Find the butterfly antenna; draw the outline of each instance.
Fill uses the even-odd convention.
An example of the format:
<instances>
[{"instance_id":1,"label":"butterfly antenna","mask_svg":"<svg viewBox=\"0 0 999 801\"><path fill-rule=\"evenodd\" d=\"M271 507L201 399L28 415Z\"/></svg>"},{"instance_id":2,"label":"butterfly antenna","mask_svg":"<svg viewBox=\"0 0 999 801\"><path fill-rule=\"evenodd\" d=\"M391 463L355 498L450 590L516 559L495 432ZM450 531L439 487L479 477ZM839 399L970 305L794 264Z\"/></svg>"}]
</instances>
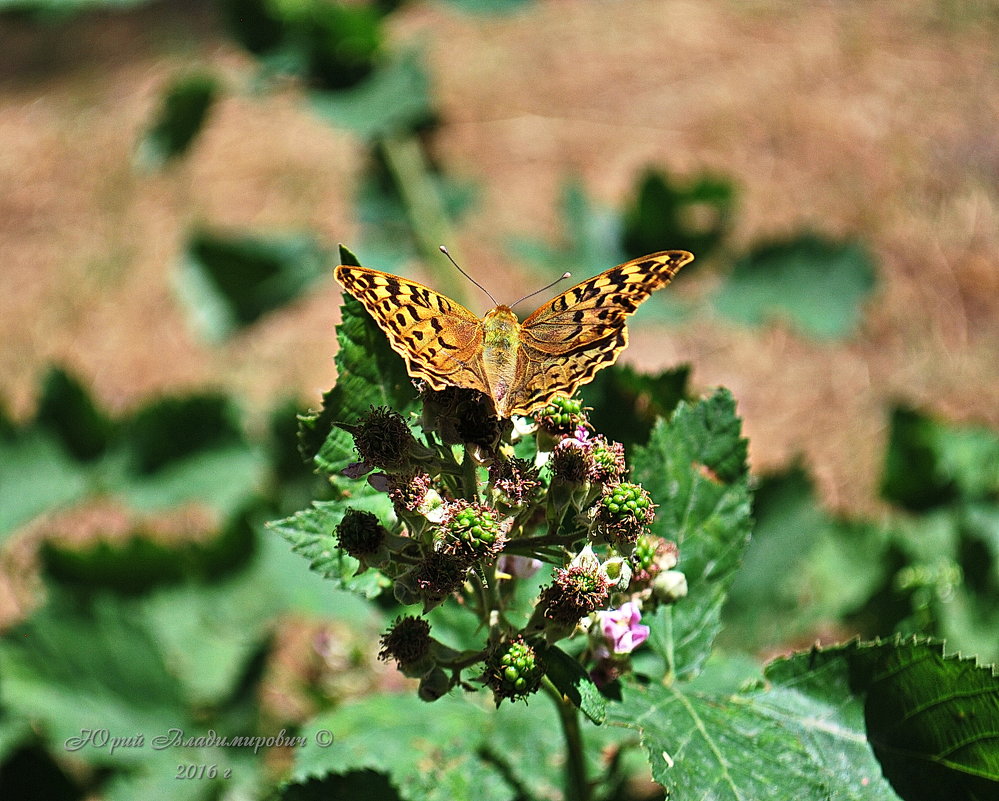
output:
<instances>
[{"instance_id":1,"label":"butterfly antenna","mask_svg":"<svg viewBox=\"0 0 999 801\"><path fill-rule=\"evenodd\" d=\"M485 293L495 305L500 305L487 289L480 284L460 267L444 245L440 245L439 249L463 275L477 287Z\"/></svg>"},{"instance_id":2,"label":"butterfly antenna","mask_svg":"<svg viewBox=\"0 0 999 801\"><path fill-rule=\"evenodd\" d=\"M566 271L563 275L548 285L521 298L511 305L511 308L526 300L551 288L562 281L571 277L571 273Z\"/></svg>"}]
</instances>

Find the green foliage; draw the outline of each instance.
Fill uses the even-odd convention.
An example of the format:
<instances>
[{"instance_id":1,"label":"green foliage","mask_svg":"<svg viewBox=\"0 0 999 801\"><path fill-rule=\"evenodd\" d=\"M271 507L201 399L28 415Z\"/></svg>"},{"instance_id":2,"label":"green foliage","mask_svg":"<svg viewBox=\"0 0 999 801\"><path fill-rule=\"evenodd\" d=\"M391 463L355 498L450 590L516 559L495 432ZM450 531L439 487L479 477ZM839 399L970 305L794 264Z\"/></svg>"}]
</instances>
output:
<instances>
[{"instance_id":1,"label":"green foliage","mask_svg":"<svg viewBox=\"0 0 999 801\"><path fill-rule=\"evenodd\" d=\"M153 168L160 167L187 152L202 128L220 89L218 82L213 76L206 74L192 74L174 80L165 91L155 120L147 131L139 147L138 159Z\"/></svg>"},{"instance_id":2,"label":"green foliage","mask_svg":"<svg viewBox=\"0 0 999 801\"><path fill-rule=\"evenodd\" d=\"M706 173L696 177L684 185L677 182L661 171L648 168L639 180L635 198L623 213L622 243L629 258L638 258L648 253L672 249L683 249L693 252L700 261L718 248L731 227L735 204L735 192L730 180Z\"/></svg>"},{"instance_id":3,"label":"green foliage","mask_svg":"<svg viewBox=\"0 0 999 801\"><path fill-rule=\"evenodd\" d=\"M887 500L913 512L920 512L947 505L959 499L983 500L999 498L999 436L981 426L950 426L939 422L911 408L899 406L892 410L888 447L881 484L882 496Z\"/></svg>"},{"instance_id":4,"label":"green foliage","mask_svg":"<svg viewBox=\"0 0 999 801\"><path fill-rule=\"evenodd\" d=\"M179 293L197 330L209 341L219 341L255 322L266 314L294 300L325 272L331 257L309 236L301 235L273 238L218 233L202 230L193 234L189 240L177 283Z\"/></svg>"},{"instance_id":5,"label":"green foliage","mask_svg":"<svg viewBox=\"0 0 999 801\"><path fill-rule=\"evenodd\" d=\"M590 408L589 418L595 428L609 438L623 443L627 448L646 443L655 421L669 416L680 402L687 397L687 387L690 371L689 366L681 366L652 375L639 372L627 365L614 365L597 373L593 381L582 388L580 394L586 406Z\"/></svg>"},{"instance_id":6,"label":"green foliage","mask_svg":"<svg viewBox=\"0 0 999 801\"><path fill-rule=\"evenodd\" d=\"M324 90L340 90L354 86L372 73L382 44L381 15L375 6L368 4L331 3L320 0L222 0L223 12L233 37L248 50L264 60L269 68L300 75L311 85Z\"/></svg>"},{"instance_id":7,"label":"green foliage","mask_svg":"<svg viewBox=\"0 0 999 801\"><path fill-rule=\"evenodd\" d=\"M740 424L731 394L721 389L714 396L695 405L680 403L670 423L658 422L647 445L636 450L632 477L641 482L661 505L653 529L656 534L676 542L680 550L680 568L686 576L690 593L681 603L660 608L651 625L650 645L664 658L668 673L679 679L688 679L701 670L718 632L721 607L749 540L751 524L745 439L740 437Z\"/></svg>"},{"instance_id":8,"label":"green foliage","mask_svg":"<svg viewBox=\"0 0 999 801\"><path fill-rule=\"evenodd\" d=\"M582 184L575 180L567 180L563 186L561 200L563 242L554 247L542 241L523 238L512 240L509 246L517 257L536 266L542 275L554 277L565 270L571 272L575 280L582 280L590 275L605 270L625 259L619 243L619 227L615 216L608 211L597 207L588 197Z\"/></svg>"},{"instance_id":9,"label":"green foliage","mask_svg":"<svg viewBox=\"0 0 999 801\"><path fill-rule=\"evenodd\" d=\"M347 432L333 425L337 422L355 423L372 406L386 406L407 411L413 408L416 393L403 363L360 303L346 294L341 311L341 321L337 328L338 349L335 359L338 375L336 386L323 396L323 409L300 417L300 446L305 457L315 460L316 467L335 475L356 459L352 438ZM356 262L356 257L344 248L340 248L348 263Z\"/></svg>"},{"instance_id":10,"label":"green foliage","mask_svg":"<svg viewBox=\"0 0 999 801\"><path fill-rule=\"evenodd\" d=\"M855 330L860 321L861 305L875 287L876 275L873 260L862 245L855 242L837 243L815 234L803 234L794 239L760 245L738 261L714 300L715 308L724 316L745 324L760 325L774 318L786 320L799 331L817 339L829 339L847 336Z\"/></svg>"},{"instance_id":11,"label":"green foliage","mask_svg":"<svg viewBox=\"0 0 999 801\"><path fill-rule=\"evenodd\" d=\"M333 125L348 129L363 139L372 140L402 130L408 130L427 120L432 112L428 78L419 54L414 52L403 55L389 62L355 85L335 92L325 91L312 93L311 102L313 110L321 117Z\"/></svg>"}]
</instances>

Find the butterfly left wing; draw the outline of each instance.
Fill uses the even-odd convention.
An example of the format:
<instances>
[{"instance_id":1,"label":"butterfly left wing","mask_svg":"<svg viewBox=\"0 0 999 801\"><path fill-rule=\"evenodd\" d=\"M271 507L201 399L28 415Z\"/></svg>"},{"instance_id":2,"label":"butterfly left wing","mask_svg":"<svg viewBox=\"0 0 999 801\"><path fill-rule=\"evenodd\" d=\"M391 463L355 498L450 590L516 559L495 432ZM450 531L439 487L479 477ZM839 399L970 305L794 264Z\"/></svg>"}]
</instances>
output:
<instances>
[{"instance_id":1,"label":"butterfly left wing","mask_svg":"<svg viewBox=\"0 0 999 801\"><path fill-rule=\"evenodd\" d=\"M687 251L664 251L627 262L574 286L542 306L527 318L521 327L516 374L506 405L505 414L527 414L550 401L556 395L571 396L579 386L591 380L597 371L613 363L628 343L626 320L652 292L667 285L683 265L695 258Z\"/></svg>"},{"instance_id":2,"label":"butterfly left wing","mask_svg":"<svg viewBox=\"0 0 999 801\"><path fill-rule=\"evenodd\" d=\"M392 348L405 360L409 376L426 381L432 389L439 390L452 386L474 389L489 395L489 390L482 361L483 343L482 323L477 316L460 304L422 284L380 271L341 264L333 273L342 287L362 304L386 335Z\"/></svg>"}]
</instances>

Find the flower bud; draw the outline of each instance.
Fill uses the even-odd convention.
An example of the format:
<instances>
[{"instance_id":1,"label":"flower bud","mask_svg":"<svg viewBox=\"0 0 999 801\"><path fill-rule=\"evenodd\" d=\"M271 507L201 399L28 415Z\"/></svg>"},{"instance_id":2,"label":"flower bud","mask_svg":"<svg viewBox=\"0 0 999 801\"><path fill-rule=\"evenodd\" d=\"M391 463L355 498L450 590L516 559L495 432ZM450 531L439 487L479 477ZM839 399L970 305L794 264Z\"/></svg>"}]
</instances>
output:
<instances>
[{"instance_id":1,"label":"flower bud","mask_svg":"<svg viewBox=\"0 0 999 801\"><path fill-rule=\"evenodd\" d=\"M494 450L502 434L504 424L495 413L491 399L479 391L456 387L449 387L442 390L424 390L422 394L423 404L423 414L422 421L424 430L437 432L444 443L454 445L476 445L487 451Z\"/></svg>"},{"instance_id":2,"label":"flower bud","mask_svg":"<svg viewBox=\"0 0 999 801\"><path fill-rule=\"evenodd\" d=\"M621 480L627 471L625 459L624 447L621 443L608 441L605 437L599 435L589 440L590 454L589 479L594 483L607 484L616 484Z\"/></svg>"},{"instance_id":3,"label":"flower bud","mask_svg":"<svg viewBox=\"0 0 999 801\"><path fill-rule=\"evenodd\" d=\"M414 456L426 457L430 452L418 443L405 421L399 413L387 406L379 407L372 406L366 416L360 419L356 425L338 424L338 426L352 434L356 450L363 461L351 468L374 467L390 472L400 472L407 467Z\"/></svg>"},{"instance_id":4,"label":"flower bud","mask_svg":"<svg viewBox=\"0 0 999 801\"><path fill-rule=\"evenodd\" d=\"M448 506L437 540L437 547L441 552L446 553L467 564L477 561L491 563L503 548L507 541L506 534L512 521L508 518L504 519L498 511L484 504L458 500Z\"/></svg>"},{"instance_id":5,"label":"flower bud","mask_svg":"<svg viewBox=\"0 0 999 801\"><path fill-rule=\"evenodd\" d=\"M513 457L505 459L496 459L489 467L490 480L496 492L512 506L523 506L533 500L541 486L538 469L526 460Z\"/></svg>"},{"instance_id":6,"label":"flower bud","mask_svg":"<svg viewBox=\"0 0 999 801\"><path fill-rule=\"evenodd\" d=\"M385 543L388 533L375 515L369 512L348 508L335 532L339 547L349 555L359 560L364 568L370 563L376 562L386 552Z\"/></svg>"},{"instance_id":7,"label":"flower bud","mask_svg":"<svg viewBox=\"0 0 999 801\"><path fill-rule=\"evenodd\" d=\"M599 568L580 564L564 568L556 568L553 574L553 583L542 591L537 608L542 611L544 617L563 629L574 628L581 618L606 605L609 599L610 585L607 578Z\"/></svg>"},{"instance_id":8,"label":"flower bud","mask_svg":"<svg viewBox=\"0 0 999 801\"><path fill-rule=\"evenodd\" d=\"M595 506L592 531L598 537L626 553L631 551L639 536L644 533L655 517L655 505L647 491L638 484L622 483L615 486L604 487L602 496Z\"/></svg>"},{"instance_id":9,"label":"flower bud","mask_svg":"<svg viewBox=\"0 0 999 801\"><path fill-rule=\"evenodd\" d=\"M668 570L659 574L652 582L652 590L654 597L664 604L671 604L686 596L688 592L687 578L683 572L675 570Z\"/></svg>"},{"instance_id":10,"label":"flower bud","mask_svg":"<svg viewBox=\"0 0 999 801\"><path fill-rule=\"evenodd\" d=\"M492 688L497 707L505 699L518 700L536 692L544 675L544 666L539 653L521 637L512 641L498 643L492 648L487 656L483 680Z\"/></svg>"},{"instance_id":11,"label":"flower bud","mask_svg":"<svg viewBox=\"0 0 999 801\"><path fill-rule=\"evenodd\" d=\"M445 671L438 666L432 669L429 673L421 677L418 690L418 695L421 700L428 702L433 702L444 696L450 689L452 685L450 680Z\"/></svg>"},{"instance_id":12,"label":"flower bud","mask_svg":"<svg viewBox=\"0 0 999 801\"><path fill-rule=\"evenodd\" d=\"M390 658L395 660L400 671L409 676L421 675L431 668L433 662L430 658L431 640L429 623L421 617L405 616L396 619L388 631L380 639L382 647L378 658L384 661Z\"/></svg>"},{"instance_id":13,"label":"flower bud","mask_svg":"<svg viewBox=\"0 0 999 801\"><path fill-rule=\"evenodd\" d=\"M425 613L442 602L447 597L461 588L468 571L467 563L454 555L438 551L430 551L413 570L412 575L424 602Z\"/></svg>"},{"instance_id":14,"label":"flower bud","mask_svg":"<svg viewBox=\"0 0 999 801\"><path fill-rule=\"evenodd\" d=\"M562 436L572 435L578 427L587 425L587 419L581 400L561 397L555 397L542 409L533 414L541 430L553 436L564 435Z\"/></svg>"}]
</instances>

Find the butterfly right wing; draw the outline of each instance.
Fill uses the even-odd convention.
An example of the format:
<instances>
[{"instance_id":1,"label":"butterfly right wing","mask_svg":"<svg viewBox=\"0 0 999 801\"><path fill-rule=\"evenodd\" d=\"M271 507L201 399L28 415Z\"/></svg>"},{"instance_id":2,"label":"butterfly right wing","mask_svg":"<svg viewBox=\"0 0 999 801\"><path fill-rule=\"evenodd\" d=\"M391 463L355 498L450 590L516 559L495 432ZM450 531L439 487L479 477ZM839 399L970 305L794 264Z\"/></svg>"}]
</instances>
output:
<instances>
[{"instance_id":1,"label":"butterfly right wing","mask_svg":"<svg viewBox=\"0 0 999 801\"><path fill-rule=\"evenodd\" d=\"M424 380L432 389L439 390L452 386L474 389L489 395L489 388L483 363L483 332L481 320L462 305L423 285L388 273L361 267L340 265L333 271L337 280L345 290L360 302L385 334L393 350L403 358L411 377Z\"/></svg>"}]
</instances>

